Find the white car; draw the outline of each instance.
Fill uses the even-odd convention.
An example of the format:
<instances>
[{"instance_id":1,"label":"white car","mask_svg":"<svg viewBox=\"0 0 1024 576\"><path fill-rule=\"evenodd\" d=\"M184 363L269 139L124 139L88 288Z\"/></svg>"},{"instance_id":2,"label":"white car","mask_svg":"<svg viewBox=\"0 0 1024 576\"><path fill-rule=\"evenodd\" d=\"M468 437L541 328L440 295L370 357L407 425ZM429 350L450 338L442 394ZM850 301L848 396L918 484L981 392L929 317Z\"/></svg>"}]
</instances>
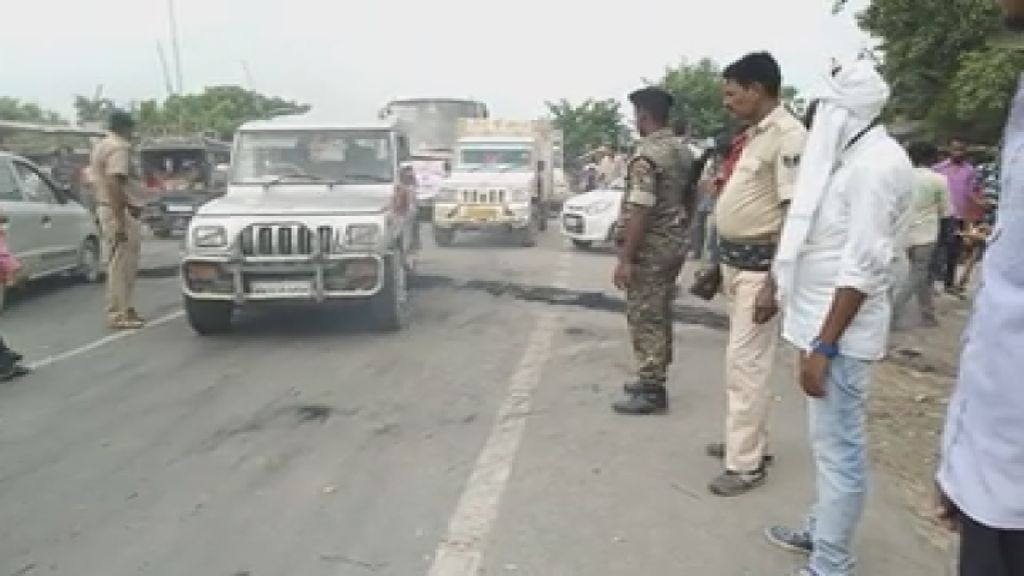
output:
<instances>
[{"instance_id":1,"label":"white car","mask_svg":"<svg viewBox=\"0 0 1024 576\"><path fill-rule=\"evenodd\" d=\"M624 189L624 180L618 179L607 188L594 190L571 197L565 202L560 220L563 234L569 238L577 248L588 248L599 242L611 241L619 215Z\"/></svg>"},{"instance_id":2,"label":"white car","mask_svg":"<svg viewBox=\"0 0 1024 576\"><path fill-rule=\"evenodd\" d=\"M9 250L24 265L17 278L20 283L57 275L74 275L91 283L101 279L100 235L93 215L69 194L68 190L56 184L36 165L22 157L0 152L0 225L5 231ZM4 304L6 287L0 283L0 310Z\"/></svg>"}]
</instances>

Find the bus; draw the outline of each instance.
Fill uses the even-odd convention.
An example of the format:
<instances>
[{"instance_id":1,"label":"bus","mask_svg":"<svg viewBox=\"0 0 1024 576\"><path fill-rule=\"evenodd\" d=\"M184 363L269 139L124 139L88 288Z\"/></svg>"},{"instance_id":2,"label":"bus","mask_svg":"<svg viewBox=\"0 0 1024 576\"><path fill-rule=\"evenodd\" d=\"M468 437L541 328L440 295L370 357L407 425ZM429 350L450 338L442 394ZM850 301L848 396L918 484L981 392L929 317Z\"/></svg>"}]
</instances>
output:
<instances>
[{"instance_id":1,"label":"bus","mask_svg":"<svg viewBox=\"0 0 1024 576\"><path fill-rule=\"evenodd\" d=\"M482 102L469 99L447 98L414 98L392 100L379 113L379 118L392 120L408 137L411 151L414 156L431 156L437 154L450 154L454 147L457 136L457 127L459 118L486 118L490 115L487 106Z\"/></svg>"}]
</instances>

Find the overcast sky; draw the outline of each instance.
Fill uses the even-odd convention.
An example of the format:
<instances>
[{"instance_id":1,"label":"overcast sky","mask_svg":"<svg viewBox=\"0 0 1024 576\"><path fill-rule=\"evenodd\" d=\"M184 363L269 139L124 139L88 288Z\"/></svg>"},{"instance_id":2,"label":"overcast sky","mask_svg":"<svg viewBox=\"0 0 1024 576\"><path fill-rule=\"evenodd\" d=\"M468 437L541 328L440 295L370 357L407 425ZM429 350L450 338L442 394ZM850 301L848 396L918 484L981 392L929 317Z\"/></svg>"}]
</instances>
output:
<instances>
[{"instance_id":1,"label":"overcast sky","mask_svg":"<svg viewBox=\"0 0 1024 576\"><path fill-rule=\"evenodd\" d=\"M724 64L750 50L770 50L780 59L787 82L805 89L831 57L852 57L870 41L856 27L851 14L831 15L832 0L631 0L606 4L569 0L176 0L185 91L195 91L212 84L242 84L266 93L311 103L319 116L361 120L372 115L390 98L417 96L470 96L487 102L496 117L527 117L542 114L544 99L622 98L645 77L656 79L668 64L709 56ZM104 95L121 102L166 95L156 45L162 42L170 58L167 0L5 0L0 49L3 59L0 94L38 103L70 115L72 94L92 94L102 84Z\"/></svg>"}]
</instances>

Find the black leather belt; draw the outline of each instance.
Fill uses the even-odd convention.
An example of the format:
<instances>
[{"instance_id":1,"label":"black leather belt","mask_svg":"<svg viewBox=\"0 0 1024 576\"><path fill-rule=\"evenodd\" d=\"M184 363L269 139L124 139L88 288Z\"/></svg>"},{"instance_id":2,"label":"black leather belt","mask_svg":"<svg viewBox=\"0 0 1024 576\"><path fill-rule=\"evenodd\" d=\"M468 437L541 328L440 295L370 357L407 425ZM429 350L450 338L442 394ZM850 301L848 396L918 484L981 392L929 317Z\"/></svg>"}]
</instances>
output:
<instances>
[{"instance_id":1,"label":"black leather belt","mask_svg":"<svg viewBox=\"0 0 1024 576\"><path fill-rule=\"evenodd\" d=\"M773 244L753 244L730 241L719 236L719 255L722 263L744 271L767 272L771 270L777 247Z\"/></svg>"}]
</instances>

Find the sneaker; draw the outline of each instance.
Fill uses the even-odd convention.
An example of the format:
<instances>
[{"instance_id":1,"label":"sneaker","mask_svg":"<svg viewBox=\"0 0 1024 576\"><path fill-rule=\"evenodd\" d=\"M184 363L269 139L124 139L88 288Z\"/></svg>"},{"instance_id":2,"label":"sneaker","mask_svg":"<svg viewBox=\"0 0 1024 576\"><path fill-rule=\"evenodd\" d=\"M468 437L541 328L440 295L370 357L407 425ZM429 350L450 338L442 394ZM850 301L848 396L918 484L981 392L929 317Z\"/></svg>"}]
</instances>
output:
<instances>
[{"instance_id":1,"label":"sneaker","mask_svg":"<svg viewBox=\"0 0 1024 576\"><path fill-rule=\"evenodd\" d=\"M802 554L809 555L812 553L813 547L812 539L806 530L802 530L796 531L783 526L773 526L765 529L765 535L768 541L786 550ZM813 571L807 573L813 576ZM808 567L803 570L810 570Z\"/></svg>"},{"instance_id":2,"label":"sneaker","mask_svg":"<svg viewBox=\"0 0 1024 576\"><path fill-rule=\"evenodd\" d=\"M763 484L766 478L766 473L764 465L752 472L744 473L727 470L711 481L709 488L712 494L719 496L728 497L739 496Z\"/></svg>"},{"instance_id":3,"label":"sneaker","mask_svg":"<svg viewBox=\"0 0 1024 576\"><path fill-rule=\"evenodd\" d=\"M726 447L724 442L714 442L708 444L706 447L706 454L710 457L715 458L720 460L725 458ZM774 454L764 454L762 461L765 466L770 465L774 463Z\"/></svg>"}]
</instances>

